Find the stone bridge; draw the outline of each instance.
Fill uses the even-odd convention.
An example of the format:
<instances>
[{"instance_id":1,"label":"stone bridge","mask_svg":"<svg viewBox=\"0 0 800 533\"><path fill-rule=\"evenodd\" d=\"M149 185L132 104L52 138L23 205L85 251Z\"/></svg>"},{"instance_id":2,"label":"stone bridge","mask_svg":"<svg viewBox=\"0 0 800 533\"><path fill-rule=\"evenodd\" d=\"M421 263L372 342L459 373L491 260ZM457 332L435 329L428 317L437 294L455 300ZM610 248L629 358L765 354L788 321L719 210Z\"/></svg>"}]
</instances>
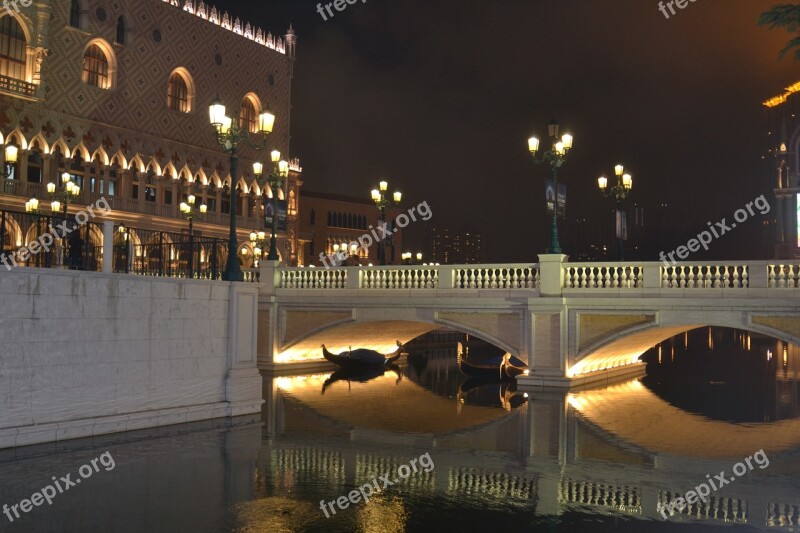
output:
<instances>
[{"instance_id":1,"label":"stone bridge","mask_svg":"<svg viewBox=\"0 0 800 533\"><path fill-rule=\"evenodd\" d=\"M542 255L538 264L415 266L325 268L288 268L265 262L261 265L258 322L258 367L269 370L310 368L322 361L320 346L324 342L332 352L353 346L393 352L396 340L406 342L429 331L445 328L471 334L506 350L528 362L530 373L518 378L521 385L570 388L643 373L640 355L661 341L694 328L709 326L740 328L800 345L800 264L763 261L664 264L655 262L597 263L570 263L564 255Z\"/></svg>"}]
</instances>

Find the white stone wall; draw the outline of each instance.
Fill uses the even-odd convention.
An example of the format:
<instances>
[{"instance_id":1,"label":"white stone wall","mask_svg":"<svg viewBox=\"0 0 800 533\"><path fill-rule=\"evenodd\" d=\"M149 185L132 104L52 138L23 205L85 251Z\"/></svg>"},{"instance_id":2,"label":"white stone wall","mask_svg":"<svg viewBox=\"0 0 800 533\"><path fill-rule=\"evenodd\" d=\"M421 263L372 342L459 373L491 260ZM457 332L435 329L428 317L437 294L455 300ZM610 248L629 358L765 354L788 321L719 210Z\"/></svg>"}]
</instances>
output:
<instances>
[{"instance_id":1,"label":"white stone wall","mask_svg":"<svg viewBox=\"0 0 800 533\"><path fill-rule=\"evenodd\" d=\"M229 357L229 306L232 293L242 297L227 283L25 268L0 272L0 294L4 303L0 316L0 448L158 426L260 410L261 399L258 375L254 362L241 364L248 356ZM236 373L235 384L229 380L232 366ZM241 285L245 292L258 289Z\"/></svg>"}]
</instances>

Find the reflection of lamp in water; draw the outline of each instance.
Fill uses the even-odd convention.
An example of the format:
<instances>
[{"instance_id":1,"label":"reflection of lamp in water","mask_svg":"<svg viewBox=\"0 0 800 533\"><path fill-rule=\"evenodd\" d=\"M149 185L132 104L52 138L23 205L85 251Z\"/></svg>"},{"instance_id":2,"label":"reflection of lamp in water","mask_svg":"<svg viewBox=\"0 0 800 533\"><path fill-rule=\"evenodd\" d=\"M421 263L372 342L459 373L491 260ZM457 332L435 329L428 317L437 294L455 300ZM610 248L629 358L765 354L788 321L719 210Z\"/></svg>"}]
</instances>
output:
<instances>
[{"instance_id":1,"label":"reflection of lamp in water","mask_svg":"<svg viewBox=\"0 0 800 533\"><path fill-rule=\"evenodd\" d=\"M788 365L788 347L784 344L783 351L783 365L785 369Z\"/></svg>"},{"instance_id":2,"label":"reflection of lamp in water","mask_svg":"<svg viewBox=\"0 0 800 533\"><path fill-rule=\"evenodd\" d=\"M768 362L771 361L772 357L772 352L769 348L767 351L767 360Z\"/></svg>"}]
</instances>

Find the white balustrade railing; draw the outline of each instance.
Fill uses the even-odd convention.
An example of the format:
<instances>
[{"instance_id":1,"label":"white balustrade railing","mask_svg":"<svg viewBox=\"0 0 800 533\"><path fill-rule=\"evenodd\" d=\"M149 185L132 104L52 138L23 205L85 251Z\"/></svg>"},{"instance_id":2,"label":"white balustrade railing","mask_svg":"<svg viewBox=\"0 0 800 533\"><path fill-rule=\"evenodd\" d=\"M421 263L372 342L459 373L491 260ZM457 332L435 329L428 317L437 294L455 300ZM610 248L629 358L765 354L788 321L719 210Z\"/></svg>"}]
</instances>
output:
<instances>
[{"instance_id":1,"label":"white balustrade railing","mask_svg":"<svg viewBox=\"0 0 800 533\"><path fill-rule=\"evenodd\" d=\"M347 273L346 269L304 268L286 268L280 270L280 287L288 289L346 289Z\"/></svg>"},{"instance_id":2,"label":"white balustrade railing","mask_svg":"<svg viewBox=\"0 0 800 533\"><path fill-rule=\"evenodd\" d=\"M608 289L621 290L662 290L667 294L676 289L690 290L695 289L800 289L800 262L774 263L763 261L740 262L680 263L666 267L662 262L622 263L545 263L545 281L539 264L402 266L318 268L277 268L276 288L289 289L410 290L544 290L546 295L557 295L559 289L588 291ZM271 279L272 273L266 279L262 272L261 281Z\"/></svg>"},{"instance_id":3,"label":"white balustrade railing","mask_svg":"<svg viewBox=\"0 0 800 533\"><path fill-rule=\"evenodd\" d=\"M407 266L403 267L359 267L359 288L364 289L434 289L439 287L439 280L437 267L415 266Z\"/></svg>"},{"instance_id":4,"label":"white balustrade railing","mask_svg":"<svg viewBox=\"0 0 800 533\"><path fill-rule=\"evenodd\" d=\"M748 265L732 263L712 264L679 264L661 268L661 288L680 288L684 289L701 288L733 288L737 289L749 287L749 269Z\"/></svg>"},{"instance_id":5,"label":"white balustrade railing","mask_svg":"<svg viewBox=\"0 0 800 533\"><path fill-rule=\"evenodd\" d=\"M640 265L626 265L618 263L594 263L572 264L564 264L564 289L624 289L641 288L644 283L644 267Z\"/></svg>"},{"instance_id":6,"label":"white balustrade railing","mask_svg":"<svg viewBox=\"0 0 800 533\"><path fill-rule=\"evenodd\" d=\"M537 265L523 264L508 264L506 265L479 265L455 266L453 274L454 289L535 289L540 287L539 269Z\"/></svg>"},{"instance_id":7,"label":"white balustrade railing","mask_svg":"<svg viewBox=\"0 0 800 533\"><path fill-rule=\"evenodd\" d=\"M770 264L768 267L768 288L800 288L800 264Z\"/></svg>"}]
</instances>

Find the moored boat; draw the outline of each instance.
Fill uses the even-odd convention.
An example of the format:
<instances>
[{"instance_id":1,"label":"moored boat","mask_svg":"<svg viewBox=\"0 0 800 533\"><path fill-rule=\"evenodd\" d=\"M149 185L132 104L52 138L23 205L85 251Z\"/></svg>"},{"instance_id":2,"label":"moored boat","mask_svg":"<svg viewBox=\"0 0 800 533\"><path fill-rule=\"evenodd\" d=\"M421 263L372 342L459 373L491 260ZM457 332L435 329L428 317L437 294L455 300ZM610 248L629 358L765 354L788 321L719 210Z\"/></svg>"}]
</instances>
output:
<instances>
[{"instance_id":1,"label":"moored boat","mask_svg":"<svg viewBox=\"0 0 800 533\"><path fill-rule=\"evenodd\" d=\"M463 348L462 343L458 342L457 363L460 371L466 375L473 377L482 377L499 379L504 380L511 380L526 371L528 367L523 361L507 352L502 356L490 358L480 363L475 363L465 360L463 356Z\"/></svg>"},{"instance_id":2,"label":"moored boat","mask_svg":"<svg viewBox=\"0 0 800 533\"><path fill-rule=\"evenodd\" d=\"M343 368L364 368L376 366L385 366L392 363L398 359L402 355L403 346L401 342L397 341L398 350L389 354L383 354L374 350L364 349L349 350L336 354L329 352L324 344L322 345L323 355L325 359Z\"/></svg>"}]
</instances>

